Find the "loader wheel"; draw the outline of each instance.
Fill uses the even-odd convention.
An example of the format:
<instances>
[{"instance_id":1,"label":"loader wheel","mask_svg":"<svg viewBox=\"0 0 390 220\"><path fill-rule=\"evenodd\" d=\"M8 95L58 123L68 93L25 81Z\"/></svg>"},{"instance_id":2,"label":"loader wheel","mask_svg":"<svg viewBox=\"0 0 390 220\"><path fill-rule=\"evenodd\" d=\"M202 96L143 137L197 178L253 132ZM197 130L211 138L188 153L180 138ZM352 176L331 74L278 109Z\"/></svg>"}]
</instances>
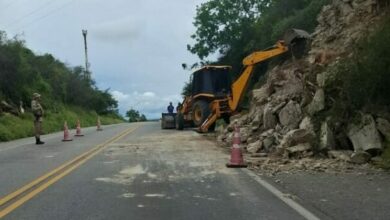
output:
<instances>
[{"instance_id":1,"label":"loader wheel","mask_svg":"<svg viewBox=\"0 0 390 220\"><path fill-rule=\"evenodd\" d=\"M196 102L195 103L192 110L192 117L195 127L200 127L210 114L210 112L209 103L203 100L200 100Z\"/></svg>"},{"instance_id":2,"label":"loader wheel","mask_svg":"<svg viewBox=\"0 0 390 220\"><path fill-rule=\"evenodd\" d=\"M180 113L179 112L176 116L175 125L176 129L179 130L183 130L184 128L184 118L182 114Z\"/></svg>"}]
</instances>

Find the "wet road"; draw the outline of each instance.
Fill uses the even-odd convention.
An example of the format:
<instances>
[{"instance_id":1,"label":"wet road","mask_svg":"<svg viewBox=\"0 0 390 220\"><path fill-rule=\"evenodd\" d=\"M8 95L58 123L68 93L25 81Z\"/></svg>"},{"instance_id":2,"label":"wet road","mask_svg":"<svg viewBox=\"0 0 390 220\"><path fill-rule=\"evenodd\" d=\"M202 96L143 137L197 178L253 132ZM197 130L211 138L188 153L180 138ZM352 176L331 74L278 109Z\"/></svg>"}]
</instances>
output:
<instances>
[{"instance_id":1,"label":"wet road","mask_svg":"<svg viewBox=\"0 0 390 220\"><path fill-rule=\"evenodd\" d=\"M0 203L6 196L43 176L43 180L6 203L2 204L0 214L6 219L174 219L304 219L304 217L263 186L257 180L241 170L229 169L224 166L230 157L212 142L192 131L161 130L158 122L137 124L123 124L107 127L103 132L97 132L93 128L84 130L85 136L66 143L61 142L60 133L46 137L47 144L40 146L28 144L28 139L0 145ZM68 161L72 162L60 169L54 170ZM57 171L50 175L44 175L53 170Z\"/></svg>"}]
</instances>

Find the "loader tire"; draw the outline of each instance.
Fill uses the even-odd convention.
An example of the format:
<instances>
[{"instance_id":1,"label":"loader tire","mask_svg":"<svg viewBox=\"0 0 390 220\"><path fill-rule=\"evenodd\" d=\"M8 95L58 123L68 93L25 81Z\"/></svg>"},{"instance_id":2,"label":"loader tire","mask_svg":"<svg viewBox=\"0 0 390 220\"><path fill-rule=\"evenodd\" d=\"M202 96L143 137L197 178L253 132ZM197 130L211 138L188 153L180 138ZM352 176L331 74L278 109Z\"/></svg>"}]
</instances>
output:
<instances>
[{"instance_id":1,"label":"loader tire","mask_svg":"<svg viewBox=\"0 0 390 220\"><path fill-rule=\"evenodd\" d=\"M183 130L184 128L184 118L182 114L180 113L179 112L176 116L175 124L176 130Z\"/></svg>"},{"instance_id":2,"label":"loader tire","mask_svg":"<svg viewBox=\"0 0 390 220\"><path fill-rule=\"evenodd\" d=\"M210 109L208 101L200 100L196 102L195 103L192 109L192 118L195 127L200 127L210 114Z\"/></svg>"}]
</instances>

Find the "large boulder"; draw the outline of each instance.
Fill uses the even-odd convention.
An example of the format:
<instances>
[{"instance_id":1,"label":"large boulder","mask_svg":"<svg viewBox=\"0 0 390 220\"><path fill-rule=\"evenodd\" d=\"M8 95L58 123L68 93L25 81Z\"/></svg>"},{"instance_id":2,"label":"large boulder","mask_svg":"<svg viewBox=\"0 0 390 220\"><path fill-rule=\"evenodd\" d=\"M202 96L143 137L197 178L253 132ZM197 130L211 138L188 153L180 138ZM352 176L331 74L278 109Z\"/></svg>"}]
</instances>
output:
<instances>
[{"instance_id":1,"label":"large boulder","mask_svg":"<svg viewBox=\"0 0 390 220\"><path fill-rule=\"evenodd\" d=\"M261 150L262 146L262 142L261 141L257 141L253 143L252 143L247 146L247 150L248 152L253 154L259 152Z\"/></svg>"},{"instance_id":2,"label":"large boulder","mask_svg":"<svg viewBox=\"0 0 390 220\"><path fill-rule=\"evenodd\" d=\"M252 129L252 131L256 131L260 126L261 124L262 126L263 120L263 111L255 111L253 115L253 119L251 123Z\"/></svg>"},{"instance_id":3,"label":"large boulder","mask_svg":"<svg viewBox=\"0 0 390 220\"><path fill-rule=\"evenodd\" d=\"M334 150L330 150L329 152L328 150L328 155L331 159L332 158L343 161L350 162L351 160L351 156L353 153L353 151L347 150L340 150L338 151Z\"/></svg>"},{"instance_id":4,"label":"large boulder","mask_svg":"<svg viewBox=\"0 0 390 220\"><path fill-rule=\"evenodd\" d=\"M358 152L354 152L351 156L351 162L354 163L359 164L363 164L369 162L371 158L371 155L369 153L362 151L356 151Z\"/></svg>"},{"instance_id":5,"label":"large boulder","mask_svg":"<svg viewBox=\"0 0 390 220\"><path fill-rule=\"evenodd\" d=\"M301 143L294 146L290 147L289 147L285 150L289 153L289 155L303 152L311 150L312 148L310 143Z\"/></svg>"},{"instance_id":6,"label":"large boulder","mask_svg":"<svg viewBox=\"0 0 390 220\"><path fill-rule=\"evenodd\" d=\"M298 127L302 119L302 112L300 107L299 104L294 101L290 101L279 113L279 120L281 124L282 125L290 129L294 129Z\"/></svg>"},{"instance_id":7,"label":"large boulder","mask_svg":"<svg viewBox=\"0 0 390 220\"><path fill-rule=\"evenodd\" d=\"M309 117L305 117L301 122L299 126L299 129L304 129L314 134L315 133L314 128L314 124L313 126L312 119Z\"/></svg>"},{"instance_id":8,"label":"large boulder","mask_svg":"<svg viewBox=\"0 0 390 220\"><path fill-rule=\"evenodd\" d=\"M358 123L351 123L348 127L348 132L347 134L353 145L355 151L372 151L374 152L382 150L382 145L379 133L376 128L376 124L373 117L370 115L363 115Z\"/></svg>"},{"instance_id":9,"label":"large boulder","mask_svg":"<svg viewBox=\"0 0 390 220\"><path fill-rule=\"evenodd\" d=\"M314 134L304 129L295 129L297 130L292 130L287 133L283 138L281 142L281 146L282 148L286 148L300 144L305 143L312 143L314 140Z\"/></svg>"},{"instance_id":10,"label":"large boulder","mask_svg":"<svg viewBox=\"0 0 390 220\"><path fill-rule=\"evenodd\" d=\"M250 134L251 130L247 127L242 127L241 126L240 131L241 142L246 143L251 133Z\"/></svg>"},{"instance_id":11,"label":"large boulder","mask_svg":"<svg viewBox=\"0 0 390 220\"><path fill-rule=\"evenodd\" d=\"M318 89L315 94L312 101L308 106L307 109L307 111L311 116L318 112L323 110L325 107L325 97L324 90L322 89Z\"/></svg>"},{"instance_id":12,"label":"large boulder","mask_svg":"<svg viewBox=\"0 0 390 220\"><path fill-rule=\"evenodd\" d=\"M335 149L335 141L333 132L330 127L328 123L329 122L323 122L321 126L320 139L320 143L319 145L320 149L318 150L328 150Z\"/></svg>"},{"instance_id":13,"label":"large boulder","mask_svg":"<svg viewBox=\"0 0 390 220\"><path fill-rule=\"evenodd\" d=\"M273 144L274 144L276 140L274 136L268 136L270 137L266 137L263 141L263 147L267 150L269 150Z\"/></svg>"},{"instance_id":14,"label":"large boulder","mask_svg":"<svg viewBox=\"0 0 390 220\"><path fill-rule=\"evenodd\" d=\"M390 122L383 118L377 118L376 123L377 128L380 133L384 136L386 140L390 142Z\"/></svg>"},{"instance_id":15,"label":"large boulder","mask_svg":"<svg viewBox=\"0 0 390 220\"><path fill-rule=\"evenodd\" d=\"M275 115L273 114L273 110L271 105L269 104L268 103L264 109L263 116L263 124L264 130L266 130L271 129L275 127L277 123L277 119Z\"/></svg>"}]
</instances>

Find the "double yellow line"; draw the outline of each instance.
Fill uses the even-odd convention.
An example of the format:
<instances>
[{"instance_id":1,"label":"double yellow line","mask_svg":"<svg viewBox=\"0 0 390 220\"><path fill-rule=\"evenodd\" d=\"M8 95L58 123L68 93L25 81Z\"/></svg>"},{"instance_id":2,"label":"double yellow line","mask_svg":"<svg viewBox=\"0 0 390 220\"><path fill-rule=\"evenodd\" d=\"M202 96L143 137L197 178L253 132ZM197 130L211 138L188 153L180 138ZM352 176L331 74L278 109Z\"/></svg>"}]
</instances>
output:
<instances>
[{"instance_id":1,"label":"double yellow line","mask_svg":"<svg viewBox=\"0 0 390 220\"><path fill-rule=\"evenodd\" d=\"M29 200L53 184L77 168L97 154L99 153L110 144L119 140L120 139L136 130L140 126L128 129L116 136L86 152L67 162L44 175L34 180L26 185L15 191L0 199L0 218L5 216Z\"/></svg>"}]
</instances>

